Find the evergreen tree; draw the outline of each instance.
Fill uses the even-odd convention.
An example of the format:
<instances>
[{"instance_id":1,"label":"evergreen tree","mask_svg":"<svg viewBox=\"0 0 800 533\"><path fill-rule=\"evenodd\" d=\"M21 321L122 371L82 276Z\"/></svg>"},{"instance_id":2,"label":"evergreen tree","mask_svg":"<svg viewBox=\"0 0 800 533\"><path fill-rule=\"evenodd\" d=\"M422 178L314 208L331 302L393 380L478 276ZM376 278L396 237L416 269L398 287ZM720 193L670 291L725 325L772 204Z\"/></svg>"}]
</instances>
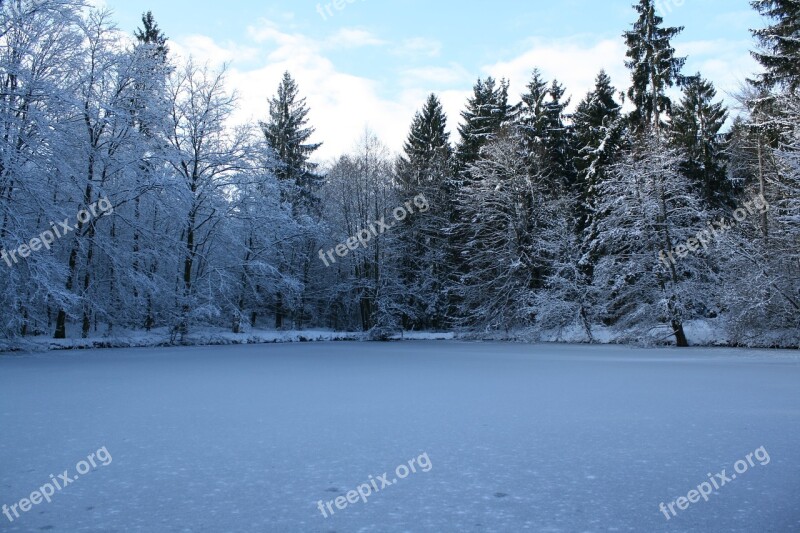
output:
<instances>
[{"instance_id":1,"label":"evergreen tree","mask_svg":"<svg viewBox=\"0 0 800 533\"><path fill-rule=\"evenodd\" d=\"M528 155L537 152L540 156L543 152L540 141L547 137L547 132L550 126L549 121L550 117L547 112L548 85L538 69L534 69L531 79L527 86L527 92L522 95L521 100L512 110L514 120L522 136L523 148Z\"/></svg>"},{"instance_id":2,"label":"evergreen tree","mask_svg":"<svg viewBox=\"0 0 800 533\"><path fill-rule=\"evenodd\" d=\"M571 132L565 122L565 110L570 100L563 101L565 90L556 80L548 87L537 68L534 72L520 103L514 108L513 113L523 150L532 173L540 173L550 181L554 192L564 187L568 188L572 186L575 174L572 158L572 147Z\"/></svg>"},{"instance_id":3,"label":"evergreen tree","mask_svg":"<svg viewBox=\"0 0 800 533\"><path fill-rule=\"evenodd\" d=\"M468 99L467 107L461 114L463 122L459 127L460 140L453 157L453 175L449 189L455 204L450 216L448 231L452 254L448 259L455 273L449 285L451 297L449 307L454 309L462 307L460 287L468 269L465 259L465 251L469 237L468 229L462 223L469 215L468 201L466 197L470 190L475 190L469 185L473 178L470 174L470 168L481 159L482 148L499 134L503 125L510 117L512 110L508 103L508 82L502 79L499 86L494 78L489 77L485 80L479 79L473 89L473 96Z\"/></svg>"},{"instance_id":4,"label":"evergreen tree","mask_svg":"<svg viewBox=\"0 0 800 533\"><path fill-rule=\"evenodd\" d=\"M403 148L404 152L398 164L398 174L404 186L412 188L434 181L441 182L452 154L452 149L449 143L449 134L446 130L446 118L441 103L435 94L430 94L422 110L415 115L410 132Z\"/></svg>"},{"instance_id":5,"label":"evergreen tree","mask_svg":"<svg viewBox=\"0 0 800 533\"><path fill-rule=\"evenodd\" d=\"M684 27L662 27L663 18L657 15L655 10L656 0L640 0L633 8L640 14L631 31L627 31L624 35L628 49L626 65L632 72L632 85L628 91L628 95L635 108L630 117L632 125L638 130L644 129L650 126L660 129L662 114L671 114L671 101L665 91L680 80L680 73L686 59L675 57L675 51L670 41L682 31Z\"/></svg>"},{"instance_id":6,"label":"evergreen tree","mask_svg":"<svg viewBox=\"0 0 800 533\"><path fill-rule=\"evenodd\" d=\"M315 173L317 166L309 160L322 143L306 143L316 130L307 126L309 109L307 107L305 98L299 99L299 88L289 72L285 72L276 95L270 99L269 121L260 123L269 146L273 151L278 163L276 174L279 180L293 180L299 190L299 203L309 206L315 203L313 189L320 179Z\"/></svg>"},{"instance_id":7,"label":"evergreen tree","mask_svg":"<svg viewBox=\"0 0 800 533\"><path fill-rule=\"evenodd\" d=\"M314 133L314 128L308 126L308 110L305 98L299 98L299 88L289 72L285 72L275 96L270 99L269 121L260 123L269 148L275 160L275 174L281 184L281 196L292 203L293 212L298 219L317 209L319 202L316 191L322 179L315 172L317 165L310 161L311 155L322 145L307 142ZM294 251L283 257L278 269L283 277L291 278L289 271L293 269L297 272L296 276L307 281L317 242L312 239L302 239L303 243L297 242ZM283 327L288 303L285 299L285 291L279 290L276 295L275 312L275 328L279 329ZM303 320L304 309L301 304L299 319ZM305 294L299 299L306 302Z\"/></svg>"},{"instance_id":8,"label":"evergreen tree","mask_svg":"<svg viewBox=\"0 0 800 533\"><path fill-rule=\"evenodd\" d=\"M508 117L510 109L508 103L508 84L507 80L501 80L499 86L494 78L489 77L485 80L479 79L473 89L474 94L468 101L467 109L461 113L463 123L459 128L461 139L456 151L456 168L460 172L480 158L480 148L496 135Z\"/></svg>"},{"instance_id":9,"label":"evergreen tree","mask_svg":"<svg viewBox=\"0 0 800 533\"><path fill-rule=\"evenodd\" d=\"M166 107L166 81L171 69L168 63L168 39L157 25L151 11L142 15L142 28L137 28L134 33L137 41L133 52L138 60L134 79L135 92L132 103L133 121L141 132L157 146L161 143L156 132L162 129L159 124L168 114ZM153 254L143 251L140 220L144 218L155 218L159 215L153 212L147 216L143 214L142 195L137 192L134 201L134 212L133 257L132 266L134 277L140 280L132 284L133 299L140 305L133 306L135 311L142 310L144 316L139 317L134 327L143 324L144 328L149 331L155 323L154 310L154 290L149 289L156 277L157 262L152 259ZM158 171L152 157L141 159L138 190L144 190L151 185ZM157 204L151 208L158 210Z\"/></svg>"},{"instance_id":10,"label":"evergreen tree","mask_svg":"<svg viewBox=\"0 0 800 533\"><path fill-rule=\"evenodd\" d=\"M598 208L598 186L608 179L610 171L620 156L625 123L622 117L621 106L615 99L615 90L608 75L602 70L596 78L595 86L578 105L573 117L576 182L574 189L574 203L570 229L575 245L566 246L554 273L548 281L551 304L555 304L555 309L564 308L563 318L568 321L577 319L591 340L591 324L596 315L596 300L592 286L595 266L605 250L598 238L598 229L605 213Z\"/></svg>"},{"instance_id":11,"label":"evergreen tree","mask_svg":"<svg viewBox=\"0 0 800 533\"><path fill-rule=\"evenodd\" d=\"M620 140L624 122L621 118L621 106L615 100L615 91L607 74L602 71L597 77L595 87L579 104L572 118L571 150L575 179L567 205L569 215L560 219L552 241L557 248L553 254L554 258L544 289L537 298L539 328L549 330L578 325L585 331L587 340L593 340L592 326L597 317L597 300L592 284L594 268L602 252L598 246L597 229L601 214L597 209L597 185L605 180L620 151Z\"/></svg>"},{"instance_id":12,"label":"evergreen tree","mask_svg":"<svg viewBox=\"0 0 800 533\"><path fill-rule=\"evenodd\" d=\"M562 200L552 194L549 177L530 173L530 161L520 155L519 142L512 129L504 128L499 135L484 147L484 156L467 170L471 178L459 193L459 212L463 215L458 227L463 238L462 257L466 267L460 274L460 282L455 289L459 297L461 323L465 326L504 331L533 326L536 316L536 293L543 285L559 236L551 230L565 211Z\"/></svg>"},{"instance_id":13,"label":"evergreen tree","mask_svg":"<svg viewBox=\"0 0 800 533\"><path fill-rule=\"evenodd\" d=\"M752 52L753 56L767 70L754 81L759 86L769 89L777 86L787 88L793 91L800 87L800 0L752 0L751 5L758 13L774 22L771 26L751 31L760 44L760 50Z\"/></svg>"},{"instance_id":14,"label":"evergreen tree","mask_svg":"<svg viewBox=\"0 0 800 533\"><path fill-rule=\"evenodd\" d=\"M679 150L669 147L665 140L655 135L646 135L633 145L610 170L606 179L598 187L599 197L597 209L604 214L597 222L597 242L603 253L594 271L593 281L598 301L603 301L604 309L599 314L626 335L631 334L644 341L652 330L667 327L664 338L673 334L678 346L689 346L683 323L697 317L704 304L702 295L708 293L707 270L696 238L699 222L707 219L701 203L690 192L690 185L677 169L683 157ZM688 249L683 243L694 242ZM685 253L693 248L697 253Z\"/></svg>"},{"instance_id":15,"label":"evergreen tree","mask_svg":"<svg viewBox=\"0 0 800 533\"><path fill-rule=\"evenodd\" d=\"M574 166L572 129L567 123L566 109L570 104L570 98L564 99L566 91L557 80L553 80L549 90L549 100L545 106L549 128L545 143L547 147L547 159L548 173L569 191L573 186L575 181L575 170Z\"/></svg>"},{"instance_id":16,"label":"evergreen tree","mask_svg":"<svg viewBox=\"0 0 800 533\"><path fill-rule=\"evenodd\" d=\"M595 86L578 105L573 116L573 123L575 154L575 165L577 177L577 223L576 228L580 234L591 225L591 218L595 205L597 184L603 180L609 166L614 162L619 150L622 131L621 116L621 106L615 99L615 91L610 78L605 71L601 71L596 78Z\"/></svg>"},{"instance_id":17,"label":"evergreen tree","mask_svg":"<svg viewBox=\"0 0 800 533\"><path fill-rule=\"evenodd\" d=\"M723 141L720 131L728 116L725 106L720 102L714 103L716 91L712 83L704 79L698 74L687 79L684 88L684 97L674 111L671 132L674 143L683 149L686 159L680 164L684 174L700 193L710 207L717 208L732 206L733 200L732 187L727 175Z\"/></svg>"},{"instance_id":18,"label":"evergreen tree","mask_svg":"<svg viewBox=\"0 0 800 533\"><path fill-rule=\"evenodd\" d=\"M167 43L168 39L158 26L151 11L142 15L142 20L143 28L137 28L134 35L140 45L152 45L156 55L160 59L162 63L166 61L169 50Z\"/></svg>"},{"instance_id":19,"label":"evergreen tree","mask_svg":"<svg viewBox=\"0 0 800 533\"><path fill-rule=\"evenodd\" d=\"M452 148L449 143L449 134L446 130L446 117L439 99L431 93L422 110L416 114L396 170L397 178L406 197L422 194L428 201L430 208L428 212L410 218L400 229L400 243L404 251L403 280L407 288L405 295L406 305L413 312L404 318L404 325L407 329L440 328L445 325L448 303L445 286L450 275L448 256L450 243L446 231L453 209L450 190Z\"/></svg>"}]
</instances>

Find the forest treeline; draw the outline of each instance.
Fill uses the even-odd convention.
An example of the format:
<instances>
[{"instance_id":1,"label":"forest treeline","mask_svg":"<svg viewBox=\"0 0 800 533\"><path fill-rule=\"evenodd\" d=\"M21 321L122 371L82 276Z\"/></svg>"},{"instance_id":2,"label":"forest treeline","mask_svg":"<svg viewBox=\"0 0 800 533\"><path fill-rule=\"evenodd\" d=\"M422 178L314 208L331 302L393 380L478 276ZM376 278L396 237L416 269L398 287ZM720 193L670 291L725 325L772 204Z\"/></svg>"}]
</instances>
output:
<instances>
[{"instance_id":1,"label":"forest treeline","mask_svg":"<svg viewBox=\"0 0 800 533\"><path fill-rule=\"evenodd\" d=\"M223 327L239 333L252 328L362 330L379 339L401 330L459 329L478 332L517 332L531 337L577 327L590 342L600 327L627 341L691 343L685 327L693 321L711 321L740 345L797 346L800 339L800 10L797 0L758 0L750 3L764 17L764 28L754 29L754 55L763 68L738 92L736 112L727 109L703 73L687 73L672 44L683 28L666 27L653 0L638 0L625 35L630 86L614 88L606 72L598 72L595 87L573 107L565 87L534 69L523 95L509 94L508 80L479 79L452 132L437 95L431 94L414 118L401 155L393 155L373 134L365 133L355 149L323 167L316 164L310 110L293 76L286 72L257 124L229 127L236 103L221 71L171 56L168 39L148 12L130 45L123 44L108 12L86 8L80 0L0 0L0 336L20 340L29 336L84 337L166 328L177 340L196 328ZM320 256L413 199L423 197L429 206L328 265ZM73 229L50 239L63 220ZM104 201L110 208L80 217Z\"/></svg>"}]
</instances>

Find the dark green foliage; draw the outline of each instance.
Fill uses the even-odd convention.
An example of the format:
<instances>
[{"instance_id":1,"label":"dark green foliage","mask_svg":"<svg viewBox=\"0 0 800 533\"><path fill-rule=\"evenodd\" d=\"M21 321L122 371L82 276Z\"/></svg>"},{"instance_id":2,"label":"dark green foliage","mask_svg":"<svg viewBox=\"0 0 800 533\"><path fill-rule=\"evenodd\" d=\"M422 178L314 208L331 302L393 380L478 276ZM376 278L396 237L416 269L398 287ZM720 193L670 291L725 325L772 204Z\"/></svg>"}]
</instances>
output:
<instances>
[{"instance_id":1,"label":"dark green foliage","mask_svg":"<svg viewBox=\"0 0 800 533\"><path fill-rule=\"evenodd\" d=\"M276 96L270 99L270 117L268 122L262 122L261 126L268 144L277 159L276 174L279 180L293 180L299 189L301 203L309 204L314 202L313 188L320 179L314 172L317 166L309 160L313 153L320 147L322 143L312 144L307 142L314 132L314 128L308 127L308 111L305 98L300 99L298 86L289 73L285 72Z\"/></svg>"},{"instance_id":2,"label":"dark green foliage","mask_svg":"<svg viewBox=\"0 0 800 533\"><path fill-rule=\"evenodd\" d=\"M142 15L143 28L137 28L134 34L139 44L152 45L154 48L156 56L161 59L162 63L166 61L169 50L167 43L168 39L163 33L158 26L151 11Z\"/></svg>"},{"instance_id":3,"label":"dark green foliage","mask_svg":"<svg viewBox=\"0 0 800 533\"><path fill-rule=\"evenodd\" d=\"M495 78L489 77L485 80L479 79L474 87L474 94L468 101L467 109L461 113L463 123L459 128L461 139L455 154L457 171L462 171L480 158L480 149L499 132L502 125L508 117L509 112L508 97L508 82L502 79L498 86Z\"/></svg>"},{"instance_id":4,"label":"dark green foliage","mask_svg":"<svg viewBox=\"0 0 800 533\"><path fill-rule=\"evenodd\" d=\"M551 190L557 193L560 189L572 187L575 177L572 152L571 131L565 123L565 110L570 100L563 100L565 90L555 79L549 87L538 70L534 71L521 102L514 110L514 119L520 139L524 156L532 172L542 176L552 184Z\"/></svg>"},{"instance_id":5,"label":"dark green foliage","mask_svg":"<svg viewBox=\"0 0 800 533\"><path fill-rule=\"evenodd\" d=\"M754 82L760 86L769 89L779 86L793 91L800 87L800 0L755 0L750 3L762 16L772 20L774 24L765 28L751 31L760 45L760 49L752 53L754 58L767 70Z\"/></svg>"},{"instance_id":6,"label":"dark green foliage","mask_svg":"<svg viewBox=\"0 0 800 533\"><path fill-rule=\"evenodd\" d=\"M628 49L626 65L632 72L632 84L627 94L635 109L630 116L632 125L637 131L652 126L661 128L661 116L671 114L671 101L665 91L680 80L680 73L686 59L675 57L675 51L670 41L682 31L684 27L662 27L663 19L655 13L655 0L641 0L633 7L640 14L632 29L624 34Z\"/></svg>"},{"instance_id":7,"label":"dark green foliage","mask_svg":"<svg viewBox=\"0 0 800 533\"><path fill-rule=\"evenodd\" d=\"M407 329L438 329L446 326L449 302L446 292L447 282L451 275L451 261L446 260L451 251L451 243L446 230L453 215L453 200L451 174L452 149L446 129L446 117L439 99L431 93L422 110L415 115L402 155L398 161L396 172L399 183L406 197L423 195L430 207L424 215L411 217L401 228L400 242L404 264L401 270L405 289L404 308L408 310L403 317L403 326Z\"/></svg>"},{"instance_id":8,"label":"dark green foliage","mask_svg":"<svg viewBox=\"0 0 800 533\"><path fill-rule=\"evenodd\" d=\"M696 188L708 205L713 208L732 207L733 198L731 185L727 178L724 141L720 133L729 113L721 102L714 102L716 91L712 83L698 75L688 78L684 86L684 95L680 103L674 109L671 133L673 141L686 154L681 166L683 173Z\"/></svg>"},{"instance_id":9,"label":"dark green foliage","mask_svg":"<svg viewBox=\"0 0 800 533\"><path fill-rule=\"evenodd\" d=\"M578 105L573 117L575 159L577 199L576 212L576 230L580 235L590 227L596 201L596 187L605 177L608 167L615 162L619 152L623 126L621 120L621 105L615 99L615 91L610 78L604 70L597 75L595 86Z\"/></svg>"}]
</instances>

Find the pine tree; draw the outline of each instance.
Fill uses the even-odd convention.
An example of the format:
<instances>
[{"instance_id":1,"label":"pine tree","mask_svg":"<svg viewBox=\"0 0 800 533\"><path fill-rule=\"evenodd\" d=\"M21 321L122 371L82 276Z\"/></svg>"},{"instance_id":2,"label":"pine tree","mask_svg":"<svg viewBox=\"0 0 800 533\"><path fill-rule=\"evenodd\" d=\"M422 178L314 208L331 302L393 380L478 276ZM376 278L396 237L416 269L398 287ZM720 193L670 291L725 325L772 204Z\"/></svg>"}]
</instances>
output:
<instances>
[{"instance_id":1,"label":"pine tree","mask_svg":"<svg viewBox=\"0 0 800 533\"><path fill-rule=\"evenodd\" d=\"M449 143L449 134L446 130L446 117L439 99L435 94L430 94L422 110L415 115L410 132L403 148L404 152L399 162L398 175L401 179L404 186L412 188L433 181L441 181L452 154L452 149Z\"/></svg>"},{"instance_id":2,"label":"pine tree","mask_svg":"<svg viewBox=\"0 0 800 533\"><path fill-rule=\"evenodd\" d=\"M282 183L281 192L283 197L292 203L295 215L300 219L304 214L316 212L319 202L316 191L322 180L315 172L317 165L310 160L312 155L322 144L306 143L316 130L308 125L308 109L305 98L299 98L299 88L289 72L285 72L276 95L270 99L269 121L260 123L269 148L273 153L276 165L275 171L277 179ZM302 277L306 279L316 243L312 240L296 247L307 251L291 265L287 262L277 267L283 276L294 266L303 272ZM284 326L284 315L287 311L283 291L276 293L275 316L275 326L278 330Z\"/></svg>"},{"instance_id":3,"label":"pine tree","mask_svg":"<svg viewBox=\"0 0 800 533\"><path fill-rule=\"evenodd\" d=\"M770 89L776 86L786 88L793 91L800 87L800 0L753 0L750 5L762 16L774 20L772 25L762 29L751 31L760 44L760 50L752 53L754 57L767 71L754 81L759 86Z\"/></svg>"},{"instance_id":4,"label":"pine tree","mask_svg":"<svg viewBox=\"0 0 800 533\"><path fill-rule=\"evenodd\" d=\"M564 99L566 90L557 80L553 80L549 90L550 98L545 107L549 126L548 136L546 142L548 149L547 165L549 174L567 190L571 190L575 182L575 176L572 129L567 123L566 109L570 106L570 98Z\"/></svg>"},{"instance_id":5,"label":"pine tree","mask_svg":"<svg viewBox=\"0 0 800 533\"><path fill-rule=\"evenodd\" d=\"M134 34L137 40L134 52L140 66L135 76L135 95L132 104L134 122L143 135L157 143L156 133L160 128L159 123L166 114L165 109L159 109L166 101L165 89L166 79L171 69L168 63L169 49L167 45L168 39L158 26L151 11L142 15L142 28L137 28ZM142 253L142 240L139 222L142 218L142 196L137 194L134 200L134 212L133 257L132 267L134 277L140 276L149 281L153 280L158 263L152 259L152 254ZM144 317L138 317L141 324L148 331L152 328L155 322L153 307L153 291L147 289L144 302L140 302L140 285L147 287L147 284L133 283L133 300L142 304L133 307L144 311ZM152 182L157 170L149 159L143 159L139 166L144 188ZM152 218L158 217L157 213L151 213ZM148 263L144 268L142 263Z\"/></svg>"},{"instance_id":6,"label":"pine tree","mask_svg":"<svg viewBox=\"0 0 800 533\"><path fill-rule=\"evenodd\" d=\"M562 202L551 194L549 178L541 174L531 174L529 160L520 154L518 138L510 128L504 128L496 139L485 145L483 157L468 169L470 179L458 194L459 208L462 218L458 226L463 239L462 257L466 267L460 274L460 282L455 289L459 297L460 316L465 326L504 331L533 326L536 316L536 294L543 284L557 239L550 230L564 211Z\"/></svg>"},{"instance_id":7,"label":"pine tree","mask_svg":"<svg viewBox=\"0 0 800 533\"><path fill-rule=\"evenodd\" d=\"M594 211L597 184L603 180L608 168L614 161L619 151L622 131L621 116L621 106L615 99L616 92L606 71L601 71L596 78L595 86L578 105L573 115L573 124L575 152L575 165L577 176L577 220L576 229L581 235L591 224L591 218Z\"/></svg>"},{"instance_id":8,"label":"pine tree","mask_svg":"<svg viewBox=\"0 0 800 533\"><path fill-rule=\"evenodd\" d=\"M531 80L526 86L527 92L522 95L521 102L514 106L512 113L518 129L522 136L522 143L526 153L537 153L542 156L544 150L541 144L541 140L547 138L550 125L550 117L547 112L547 99L549 95L548 86L541 73L538 69L534 69Z\"/></svg>"},{"instance_id":9,"label":"pine tree","mask_svg":"<svg viewBox=\"0 0 800 533\"><path fill-rule=\"evenodd\" d=\"M139 44L146 45L152 45L156 55L162 62L166 62L169 51L167 44L168 39L158 26L151 11L142 15L142 20L143 28L137 28L134 34Z\"/></svg>"},{"instance_id":10,"label":"pine tree","mask_svg":"<svg viewBox=\"0 0 800 533\"><path fill-rule=\"evenodd\" d=\"M696 317L703 307L703 297L708 287L706 266L695 236L706 218L701 202L689 192L689 183L677 169L683 155L656 135L645 135L610 169L607 177L599 186L598 210L604 214L597 222L597 242L602 254L594 271L593 281L598 300L604 303L603 318L623 332L638 331L634 334L642 341L641 332L649 332L666 325L668 333L663 336L674 335L677 346L689 346L683 323ZM685 253L689 242L697 253ZM673 252L678 246L682 253Z\"/></svg>"},{"instance_id":11,"label":"pine tree","mask_svg":"<svg viewBox=\"0 0 800 533\"><path fill-rule=\"evenodd\" d=\"M501 80L499 86L494 78L489 77L485 80L479 79L473 89L474 95L468 100L467 109L461 113L463 123L459 128L461 139L456 151L456 168L460 172L480 158L480 149L499 132L500 128L507 118L510 110L508 103L508 84L507 80Z\"/></svg>"},{"instance_id":12,"label":"pine tree","mask_svg":"<svg viewBox=\"0 0 800 533\"><path fill-rule=\"evenodd\" d=\"M624 35L628 49L626 65L632 72L632 85L627 94L636 108L631 114L630 119L635 129L640 130L652 126L660 129L662 115L671 113L671 100L666 94L667 89L680 81L680 74L686 59L675 57L675 51L670 41L682 31L684 27L662 27L663 18L657 15L655 9L656 0L639 0L639 4L632 6L640 14L631 31L627 31Z\"/></svg>"},{"instance_id":13,"label":"pine tree","mask_svg":"<svg viewBox=\"0 0 800 533\"><path fill-rule=\"evenodd\" d=\"M622 116L621 105L615 99L615 90L608 75L602 70L596 78L595 86L578 105L573 115L574 144L576 179L571 219L567 228L575 245L567 244L559 255L560 259L548 281L548 302L542 302L549 309L562 310L562 320L580 323L591 341L591 326L596 318L597 302L592 286L595 267L604 251L597 237L600 223L606 213L598 208L598 186L607 180L611 170L620 157L623 141L625 122ZM554 313L551 323L556 320L558 313Z\"/></svg>"},{"instance_id":14,"label":"pine tree","mask_svg":"<svg viewBox=\"0 0 800 533\"><path fill-rule=\"evenodd\" d=\"M552 254L554 258L545 281L545 290L539 292L537 298L538 318L537 323L540 329L550 330L579 325L585 331L587 340L593 340L592 327L597 318L597 302L592 283L594 267L601 253L597 248L597 228L600 214L597 209L597 185L606 179L612 165L616 162L620 149L620 140L624 122L621 118L621 106L615 100L615 92L607 75L602 71L597 77L595 87L579 104L572 118L570 141L571 162L576 181L569 189L570 194L564 203L567 214L556 221L556 229L549 240L554 249Z\"/></svg>"},{"instance_id":15,"label":"pine tree","mask_svg":"<svg viewBox=\"0 0 800 533\"><path fill-rule=\"evenodd\" d=\"M569 104L569 100L563 101L565 90L556 80L548 87L537 68L534 72L520 103L514 108L513 113L523 150L533 173L540 173L548 178L554 192L564 188L569 189L574 182L575 173L573 164L571 131L567 126L565 120L565 110Z\"/></svg>"},{"instance_id":16,"label":"pine tree","mask_svg":"<svg viewBox=\"0 0 800 533\"><path fill-rule=\"evenodd\" d=\"M453 309L461 308L460 297L460 287L468 269L464 256L469 236L468 229L462 223L469 215L469 201L466 197L472 189L469 184L474 179L470 174L470 168L481 160L481 150L499 134L503 126L510 118L512 110L508 103L508 82L502 79L499 86L494 78L489 77L485 80L479 79L473 89L473 95L468 100L466 109L460 114L464 122L458 128L460 136L453 158L453 176L449 187L450 195L454 200L455 204L450 216L448 231L452 254L448 259L455 273L449 285L450 300L449 307Z\"/></svg>"},{"instance_id":17,"label":"pine tree","mask_svg":"<svg viewBox=\"0 0 800 533\"><path fill-rule=\"evenodd\" d=\"M402 190L407 197L423 194L431 207L427 213L412 217L399 230L405 265L402 271L407 290L405 296L407 307L413 312L404 318L404 327L408 329L444 328L447 313L448 301L445 288L450 274L448 257L450 243L446 231L453 209L450 189L452 149L449 143L449 134L446 130L446 116L437 95L431 94L422 109L414 118L403 153L398 162L396 172Z\"/></svg>"},{"instance_id":18,"label":"pine tree","mask_svg":"<svg viewBox=\"0 0 800 533\"><path fill-rule=\"evenodd\" d=\"M711 208L730 206L734 203L732 186L727 177L726 165L724 152L725 146L720 132L727 119L727 111L722 102L713 103L717 93L712 83L703 79L698 72L697 76L689 77L684 85L684 97L674 109L671 132L673 142L685 151L686 157L681 166L683 173L695 187Z\"/></svg>"},{"instance_id":19,"label":"pine tree","mask_svg":"<svg viewBox=\"0 0 800 533\"><path fill-rule=\"evenodd\" d=\"M311 156L322 144L306 143L316 130L307 126L309 109L307 107L305 98L299 99L299 88L289 72L285 72L276 96L270 99L269 121L260 123L269 146L273 151L278 163L276 173L279 180L293 180L299 189L299 203L309 206L315 203L313 190L320 178L314 173L318 166L310 161Z\"/></svg>"}]
</instances>

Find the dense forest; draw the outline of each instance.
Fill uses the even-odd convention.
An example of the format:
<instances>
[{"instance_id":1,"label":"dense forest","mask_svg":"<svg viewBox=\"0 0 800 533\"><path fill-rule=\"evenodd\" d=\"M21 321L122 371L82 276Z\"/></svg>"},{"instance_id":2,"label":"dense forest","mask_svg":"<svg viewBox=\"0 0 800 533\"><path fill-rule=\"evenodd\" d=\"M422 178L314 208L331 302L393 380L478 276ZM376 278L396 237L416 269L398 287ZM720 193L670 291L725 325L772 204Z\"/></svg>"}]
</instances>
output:
<instances>
[{"instance_id":1,"label":"dense forest","mask_svg":"<svg viewBox=\"0 0 800 533\"><path fill-rule=\"evenodd\" d=\"M625 33L630 86L614 87L605 72L597 73L595 87L576 104L567 99L568 89L534 68L524 95L509 94L508 80L478 79L460 117L446 117L435 93L421 103L399 156L368 131L351 152L324 166L315 157L313 114L291 74L286 72L256 125L230 126L236 100L225 84L225 72L173 57L167 37L149 12L126 45L108 12L86 8L79 0L0 0L0 336L18 341L34 336L87 337L163 329L176 341L200 327L231 330L324 328L366 332L377 340L403 330L456 330L481 334L512 334L534 339L547 332L574 329L591 343L601 329L623 342L692 344L686 324L706 321L725 331L732 344L755 346L800 345L800 4L797 0L755 0L751 6L764 17L764 27L753 30L753 54L764 69L744 83L731 110L702 73L687 73L672 44L683 28L665 26L654 0L638 0Z\"/></svg>"}]
</instances>

